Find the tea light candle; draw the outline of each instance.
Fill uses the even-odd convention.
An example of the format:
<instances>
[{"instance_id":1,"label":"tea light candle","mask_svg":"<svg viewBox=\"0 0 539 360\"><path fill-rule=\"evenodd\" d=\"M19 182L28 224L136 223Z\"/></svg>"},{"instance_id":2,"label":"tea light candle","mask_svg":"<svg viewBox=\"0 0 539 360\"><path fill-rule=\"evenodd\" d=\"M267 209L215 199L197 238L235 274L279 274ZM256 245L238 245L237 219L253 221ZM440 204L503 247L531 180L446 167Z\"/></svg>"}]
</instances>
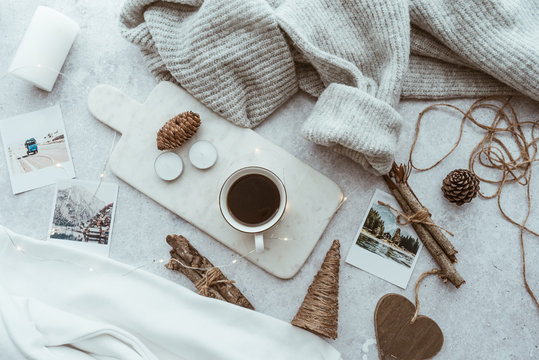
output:
<instances>
[{"instance_id":1,"label":"tea light candle","mask_svg":"<svg viewBox=\"0 0 539 360\"><path fill-rule=\"evenodd\" d=\"M80 28L74 21L57 11L44 6L38 6L29 25L9 68L8 72L33 84L37 87L47 91L51 91L53 87L69 51Z\"/></svg>"},{"instance_id":2,"label":"tea light candle","mask_svg":"<svg viewBox=\"0 0 539 360\"><path fill-rule=\"evenodd\" d=\"M216 163L218 155L217 150L213 144L208 141L202 140L192 145L189 151L189 159L193 166L199 169L207 169L211 167Z\"/></svg>"},{"instance_id":3,"label":"tea light candle","mask_svg":"<svg viewBox=\"0 0 539 360\"><path fill-rule=\"evenodd\" d=\"M183 162L179 155L173 152L164 152L159 155L156 159L154 165L155 171L158 176L162 179L168 181L174 180L180 176L183 170Z\"/></svg>"}]
</instances>

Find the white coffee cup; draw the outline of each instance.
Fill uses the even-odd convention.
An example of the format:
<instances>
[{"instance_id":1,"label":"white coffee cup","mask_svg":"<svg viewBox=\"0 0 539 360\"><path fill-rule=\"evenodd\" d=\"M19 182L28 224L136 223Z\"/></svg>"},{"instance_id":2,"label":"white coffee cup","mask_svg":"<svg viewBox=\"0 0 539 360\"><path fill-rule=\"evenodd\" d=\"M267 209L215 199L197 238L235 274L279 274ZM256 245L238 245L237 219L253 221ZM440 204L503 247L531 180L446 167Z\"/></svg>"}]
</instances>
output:
<instances>
[{"instance_id":1,"label":"white coffee cup","mask_svg":"<svg viewBox=\"0 0 539 360\"><path fill-rule=\"evenodd\" d=\"M264 243L263 232L269 229L279 222L285 211L287 200L287 196L285 186L278 176L269 170L261 167L253 166L249 166L236 171L229 176L222 185L219 197L219 205L222 215L229 225L239 231L246 233L254 234L255 246L256 252L262 252L264 249ZM272 207L266 207L263 221L256 223L241 220L240 217L252 217L248 210L256 206L257 200L261 200L261 203L272 202ZM238 210L231 210L231 206L237 208L237 203L244 200L238 198L239 194L244 194L246 203L250 205L246 207L246 211L242 216L235 214ZM246 181L250 181L250 192L240 192L232 187L248 185L239 185ZM270 195L266 201L259 196L263 187L270 190L265 192ZM260 175L271 181L276 189L273 188L270 183L260 177L248 175ZM278 191L279 198L278 203L275 196ZM255 184L259 184L260 190L256 188ZM231 189L233 191L230 198Z\"/></svg>"}]
</instances>

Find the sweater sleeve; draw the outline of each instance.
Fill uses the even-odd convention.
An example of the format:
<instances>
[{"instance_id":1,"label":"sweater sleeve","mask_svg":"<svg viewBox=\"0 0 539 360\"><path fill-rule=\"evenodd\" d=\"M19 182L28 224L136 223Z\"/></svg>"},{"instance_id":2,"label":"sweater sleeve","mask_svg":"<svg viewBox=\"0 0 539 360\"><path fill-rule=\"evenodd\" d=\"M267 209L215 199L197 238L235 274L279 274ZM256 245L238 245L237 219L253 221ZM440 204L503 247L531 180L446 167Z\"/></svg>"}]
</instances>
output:
<instances>
[{"instance_id":1,"label":"sweater sleeve","mask_svg":"<svg viewBox=\"0 0 539 360\"><path fill-rule=\"evenodd\" d=\"M338 2L327 0L299 0L283 2L277 9L277 20L282 30L287 34L293 47L313 66L325 88L321 94L311 114L302 126L302 133L308 139L318 144L330 147L335 151L349 157L375 174L388 173L392 163L401 125L401 117L393 107L399 102L401 83L408 66L410 33L407 1L368 1Z\"/></svg>"}]
</instances>

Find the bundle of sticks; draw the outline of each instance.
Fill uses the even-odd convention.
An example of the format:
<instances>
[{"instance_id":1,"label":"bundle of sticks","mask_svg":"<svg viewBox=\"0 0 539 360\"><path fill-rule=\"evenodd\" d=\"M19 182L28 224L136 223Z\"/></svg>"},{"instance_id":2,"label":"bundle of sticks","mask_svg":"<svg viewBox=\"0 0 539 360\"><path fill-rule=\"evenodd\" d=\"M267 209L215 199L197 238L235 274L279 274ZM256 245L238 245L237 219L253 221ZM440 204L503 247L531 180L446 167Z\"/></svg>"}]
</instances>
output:
<instances>
[{"instance_id":1,"label":"bundle of sticks","mask_svg":"<svg viewBox=\"0 0 539 360\"><path fill-rule=\"evenodd\" d=\"M201 295L217 299L250 309L254 310L254 307L238 288L233 285L234 281L226 278L217 266L216 267L205 257L200 254L189 242L183 235L168 235L166 238L167 243L173 248L170 250L171 260L164 266L170 270L175 270L184 274L195 286Z\"/></svg>"},{"instance_id":2,"label":"bundle of sticks","mask_svg":"<svg viewBox=\"0 0 539 360\"><path fill-rule=\"evenodd\" d=\"M411 168L402 164L400 165L393 163L392 168L388 175L384 175L384 180L402 209L404 214L404 218L411 224L425 246L439 266L441 271L439 276L445 281L450 281L455 287L459 288L465 281L457 271L454 266L457 261L456 257L457 251L449 240L444 234L441 227L435 224L431 219L431 215L428 211L421 203L408 184L407 180L410 174Z\"/></svg>"}]
</instances>

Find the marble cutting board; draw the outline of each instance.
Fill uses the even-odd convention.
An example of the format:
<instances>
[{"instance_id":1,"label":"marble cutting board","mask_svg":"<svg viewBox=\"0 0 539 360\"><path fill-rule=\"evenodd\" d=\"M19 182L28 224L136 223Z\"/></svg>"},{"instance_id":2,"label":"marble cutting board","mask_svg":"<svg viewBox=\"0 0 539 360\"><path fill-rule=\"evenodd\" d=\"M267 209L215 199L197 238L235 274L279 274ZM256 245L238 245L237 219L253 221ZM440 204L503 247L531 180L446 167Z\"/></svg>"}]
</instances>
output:
<instances>
[{"instance_id":1,"label":"marble cutting board","mask_svg":"<svg viewBox=\"0 0 539 360\"><path fill-rule=\"evenodd\" d=\"M236 126L211 111L181 88L170 82L161 82L153 90L143 104L138 103L117 89L108 85L99 85L90 92L88 99L88 107L93 116L122 134L110 158L110 168L116 176L225 245L242 255L256 265L279 278L288 279L294 276L304 264L343 199L343 193L337 184L254 131ZM239 232L228 225L219 211L218 197L221 186L228 176L237 169L252 165L268 168L279 176L286 186L288 199L286 211L281 221L265 233L265 251L261 253L250 252L254 249L253 236ZM176 180L171 182L162 181L154 172L154 160L160 153L156 146L156 134L165 122L179 113L190 110L199 113L202 124L195 136L175 152L182 157L184 164L183 174ZM198 140L208 140L214 144L219 153L217 163L209 170L199 170L190 164L188 154L190 146Z\"/></svg>"}]
</instances>

